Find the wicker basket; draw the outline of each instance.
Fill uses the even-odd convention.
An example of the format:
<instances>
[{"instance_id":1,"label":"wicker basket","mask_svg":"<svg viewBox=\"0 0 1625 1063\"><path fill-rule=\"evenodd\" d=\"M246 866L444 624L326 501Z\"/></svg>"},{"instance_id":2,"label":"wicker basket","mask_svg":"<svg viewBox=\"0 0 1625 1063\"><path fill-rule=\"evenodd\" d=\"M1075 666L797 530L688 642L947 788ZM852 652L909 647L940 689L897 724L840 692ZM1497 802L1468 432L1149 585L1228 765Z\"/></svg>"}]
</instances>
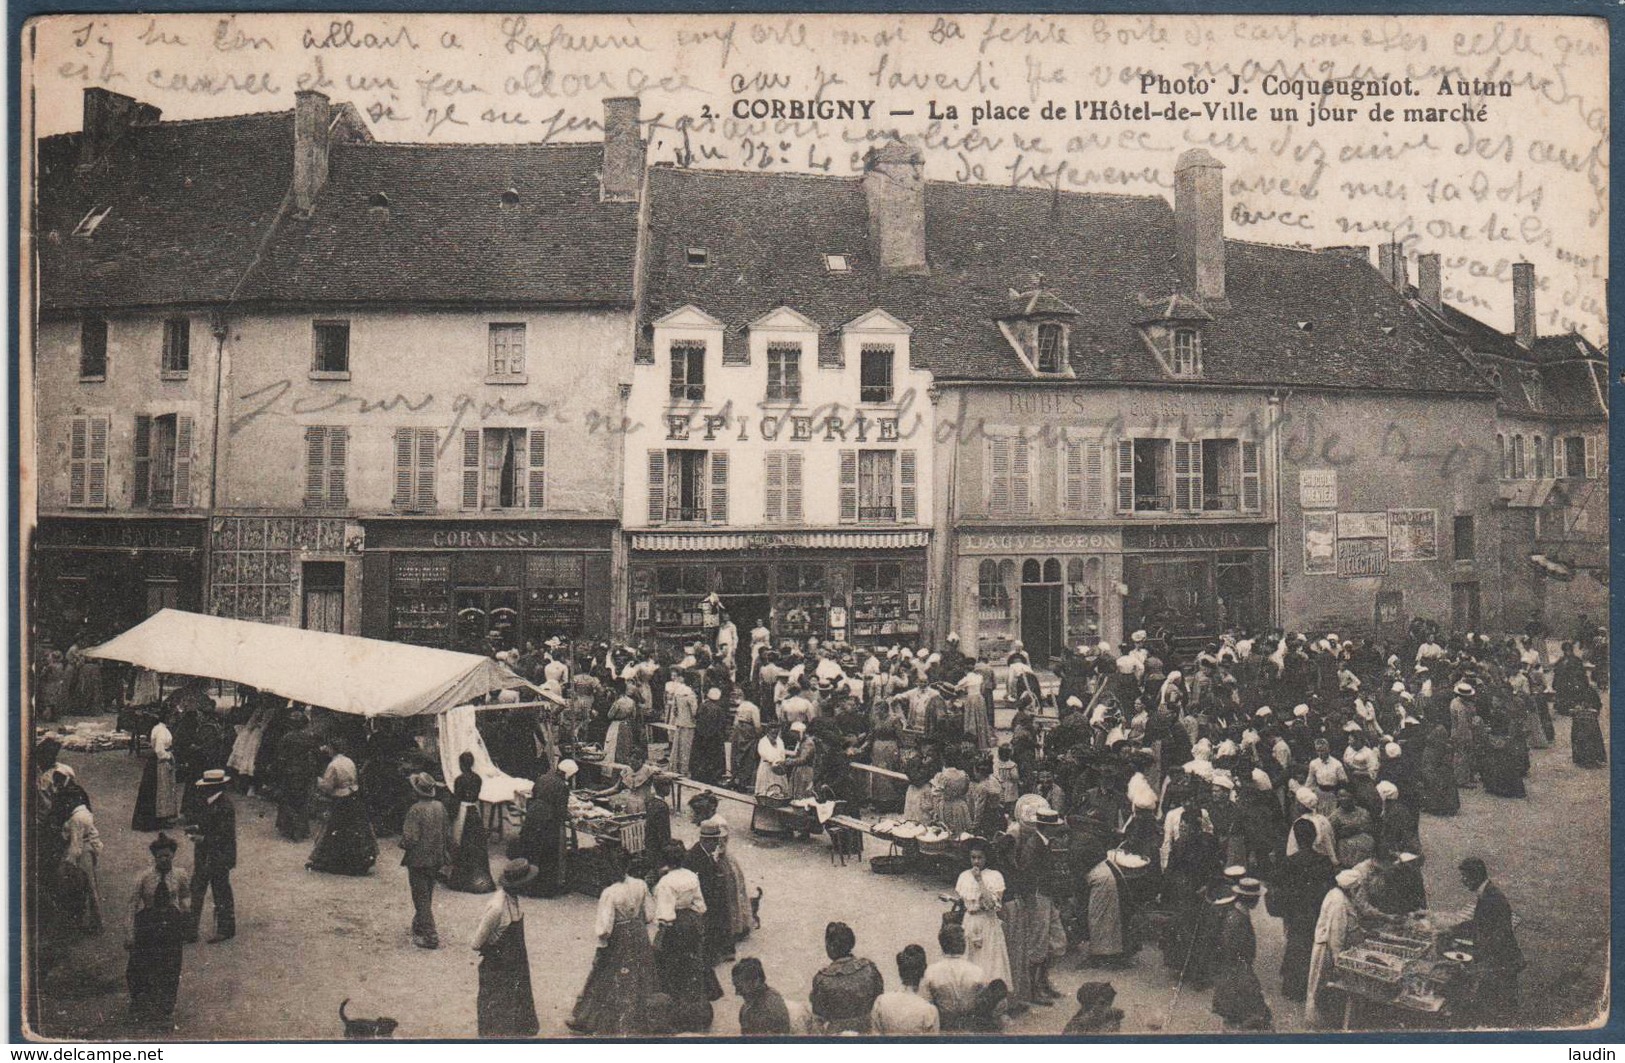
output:
<instances>
[{"instance_id":1,"label":"wicker basket","mask_svg":"<svg viewBox=\"0 0 1625 1063\"><path fill-rule=\"evenodd\" d=\"M1391 967L1370 961L1366 956L1367 948L1362 946L1339 953L1334 958L1334 967L1343 980L1362 989L1375 997L1390 997L1398 994L1403 970L1397 965Z\"/></svg>"},{"instance_id":2,"label":"wicker basket","mask_svg":"<svg viewBox=\"0 0 1625 1063\"><path fill-rule=\"evenodd\" d=\"M1394 933L1385 933L1367 938L1362 943L1364 948L1404 960L1416 959L1426 955L1431 949L1431 941Z\"/></svg>"}]
</instances>

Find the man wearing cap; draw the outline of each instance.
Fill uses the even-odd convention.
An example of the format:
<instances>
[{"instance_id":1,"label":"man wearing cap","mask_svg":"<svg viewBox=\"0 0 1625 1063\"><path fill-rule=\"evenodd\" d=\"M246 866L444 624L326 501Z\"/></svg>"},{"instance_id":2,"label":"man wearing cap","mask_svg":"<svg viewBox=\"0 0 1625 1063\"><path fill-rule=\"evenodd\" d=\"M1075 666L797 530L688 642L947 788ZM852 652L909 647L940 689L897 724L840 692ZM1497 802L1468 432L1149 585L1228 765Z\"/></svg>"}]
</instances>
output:
<instances>
[{"instance_id":1,"label":"man wearing cap","mask_svg":"<svg viewBox=\"0 0 1625 1063\"><path fill-rule=\"evenodd\" d=\"M189 921L184 908L192 880L186 870L172 865L179 843L163 832L149 845L154 865L138 879L132 900L132 931L125 945L129 952L126 974L132 1021L166 1030L171 1023L182 967L183 943Z\"/></svg>"},{"instance_id":2,"label":"man wearing cap","mask_svg":"<svg viewBox=\"0 0 1625 1063\"><path fill-rule=\"evenodd\" d=\"M1232 1030L1269 1030L1274 1022L1253 968L1256 952L1256 940L1251 914L1264 890L1259 879L1248 877L1240 880L1234 887L1231 903L1221 905L1223 910L1214 957L1215 984L1211 1006L1212 1011L1223 1019L1225 1028Z\"/></svg>"},{"instance_id":3,"label":"man wearing cap","mask_svg":"<svg viewBox=\"0 0 1625 1063\"><path fill-rule=\"evenodd\" d=\"M208 769L194 784L200 796L197 811L197 825L186 832L194 841L194 869L191 917L188 940L197 940L206 893L213 891L216 932L209 943L223 942L235 937L235 909L230 874L236 863L237 849L234 805L226 792L228 779L224 769Z\"/></svg>"},{"instance_id":4,"label":"man wearing cap","mask_svg":"<svg viewBox=\"0 0 1625 1063\"><path fill-rule=\"evenodd\" d=\"M439 800L435 781L427 773L417 772L409 779L416 801L406 812L401 835L401 845L404 851L402 863L407 869L414 910L411 931L413 944L424 949L438 949L439 941L432 906L435 879L441 867L449 862L447 845L448 821L445 805Z\"/></svg>"}]
</instances>

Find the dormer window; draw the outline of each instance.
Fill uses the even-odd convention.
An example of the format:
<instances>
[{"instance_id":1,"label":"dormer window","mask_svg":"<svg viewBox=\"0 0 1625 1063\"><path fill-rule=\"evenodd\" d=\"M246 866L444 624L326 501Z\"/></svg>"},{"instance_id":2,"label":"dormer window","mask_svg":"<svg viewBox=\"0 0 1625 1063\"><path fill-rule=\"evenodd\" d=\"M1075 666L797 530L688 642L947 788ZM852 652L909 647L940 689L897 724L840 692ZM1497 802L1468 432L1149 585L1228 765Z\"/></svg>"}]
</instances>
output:
<instances>
[{"instance_id":1,"label":"dormer window","mask_svg":"<svg viewBox=\"0 0 1625 1063\"><path fill-rule=\"evenodd\" d=\"M848 257L842 254L824 254L824 263L826 272L832 274L845 273L850 272L851 268Z\"/></svg>"},{"instance_id":2,"label":"dormer window","mask_svg":"<svg viewBox=\"0 0 1625 1063\"><path fill-rule=\"evenodd\" d=\"M110 213L112 207L109 205L93 209L86 214L73 231L73 235L87 238L92 236L95 231Z\"/></svg>"},{"instance_id":3,"label":"dormer window","mask_svg":"<svg viewBox=\"0 0 1625 1063\"><path fill-rule=\"evenodd\" d=\"M1066 335L1064 327L1055 323L1044 323L1037 326L1037 367L1039 372L1048 373L1060 373L1065 369Z\"/></svg>"},{"instance_id":4,"label":"dormer window","mask_svg":"<svg viewBox=\"0 0 1625 1063\"><path fill-rule=\"evenodd\" d=\"M1201 372L1201 348L1199 331L1193 328L1176 328L1173 333L1172 369L1174 374L1180 376L1199 376Z\"/></svg>"},{"instance_id":5,"label":"dormer window","mask_svg":"<svg viewBox=\"0 0 1625 1063\"><path fill-rule=\"evenodd\" d=\"M709 266L709 255L707 249L702 247L687 247L685 254L686 265L692 268L703 268Z\"/></svg>"},{"instance_id":6,"label":"dormer window","mask_svg":"<svg viewBox=\"0 0 1625 1063\"><path fill-rule=\"evenodd\" d=\"M520 194L516 188L510 187L502 192L500 196L500 202L502 207L506 209L518 208L520 201Z\"/></svg>"}]
</instances>

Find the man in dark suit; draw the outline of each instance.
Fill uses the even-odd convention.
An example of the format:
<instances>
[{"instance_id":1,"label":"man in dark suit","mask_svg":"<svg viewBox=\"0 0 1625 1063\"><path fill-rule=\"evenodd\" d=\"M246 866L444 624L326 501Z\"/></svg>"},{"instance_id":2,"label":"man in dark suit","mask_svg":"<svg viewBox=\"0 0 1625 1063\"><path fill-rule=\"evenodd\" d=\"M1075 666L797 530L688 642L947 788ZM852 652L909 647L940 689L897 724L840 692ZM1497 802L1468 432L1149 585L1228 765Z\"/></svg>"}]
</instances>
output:
<instances>
[{"instance_id":1,"label":"man in dark suit","mask_svg":"<svg viewBox=\"0 0 1625 1063\"><path fill-rule=\"evenodd\" d=\"M206 893L213 890L216 933L209 943L223 942L235 936L234 898L229 877L237 858L235 810L227 791L228 778L224 769L208 769L195 784L200 796L197 812L198 826L187 830L194 842L194 869L193 873L190 940L196 940Z\"/></svg>"},{"instance_id":2,"label":"man in dark suit","mask_svg":"<svg viewBox=\"0 0 1625 1063\"><path fill-rule=\"evenodd\" d=\"M1517 979L1525 962L1514 935L1512 910L1504 894L1489 878L1484 860L1471 856L1458 864L1462 885L1477 895L1471 918L1457 927L1456 934L1474 941L1472 950L1486 968L1478 1002L1485 1015L1495 1017L1498 1025L1505 1025L1509 1009L1516 1007L1518 1000Z\"/></svg>"},{"instance_id":3,"label":"man in dark suit","mask_svg":"<svg viewBox=\"0 0 1625 1063\"><path fill-rule=\"evenodd\" d=\"M716 823L709 821L701 825L699 842L688 850L682 866L696 874L700 882L702 895L706 905L704 943L706 963L712 964L734 959L735 944L729 916L729 902L724 896L727 886L720 867L723 832Z\"/></svg>"}]
</instances>

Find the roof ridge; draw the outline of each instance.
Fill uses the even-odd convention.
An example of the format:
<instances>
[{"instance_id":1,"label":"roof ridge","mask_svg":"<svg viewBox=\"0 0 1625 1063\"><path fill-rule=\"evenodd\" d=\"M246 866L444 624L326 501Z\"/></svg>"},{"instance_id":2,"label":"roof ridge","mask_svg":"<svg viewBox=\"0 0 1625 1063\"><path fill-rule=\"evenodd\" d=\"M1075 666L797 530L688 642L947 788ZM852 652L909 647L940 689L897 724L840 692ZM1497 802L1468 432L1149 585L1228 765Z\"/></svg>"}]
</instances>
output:
<instances>
[{"instance_id":1,"label":"roof ridge","mask_svg":"<svg viewBox=\"0 0 1625 1063\"><path fill-rule=\"evenodd\" d=\"M843 175L810 173L799 171L760 171L721 169L712 167L683 167L667 161L653 164L652 169L668 173L725 178L787 178L850 183L860 181L862 174ZM1024 192L1054 195L1057 191L1048 187L1032 185L1014 185L933 179L924 183L929 186L1005 192ZM1166 203L1165 196L1065 189L1058 192L1061 196L1078 199Z\"/></svg>"},{"instance_id":2,"label":"roof ridge","mask_svg":"<svg viewBox=\"0 0 1625 1063\"><path fill-rule=\"evenodd\" d=\"M155 123L131 126L132 131L150 130L185 125L189 126L210 123L219 123L274 116L292 118L295 113L292 108L226 115L176 119L165 119Z\"/></svg>"},{"instance_id":3,"label":"roof ridge","mask_svg":"<svg viewBox=\"0 0 1625 1063\"><path fill-rule=\"evenodd\" d=\"M1331 258L1344 258L1351 262L1356 260L1351 256L1341 255L1334 251L1329 251L1324 249L1229 237L1225 237L1225 243L1272 250L1289 251ZM1369 267L1369 261L1365 264Z\"/></svg>"}]
</instances>

